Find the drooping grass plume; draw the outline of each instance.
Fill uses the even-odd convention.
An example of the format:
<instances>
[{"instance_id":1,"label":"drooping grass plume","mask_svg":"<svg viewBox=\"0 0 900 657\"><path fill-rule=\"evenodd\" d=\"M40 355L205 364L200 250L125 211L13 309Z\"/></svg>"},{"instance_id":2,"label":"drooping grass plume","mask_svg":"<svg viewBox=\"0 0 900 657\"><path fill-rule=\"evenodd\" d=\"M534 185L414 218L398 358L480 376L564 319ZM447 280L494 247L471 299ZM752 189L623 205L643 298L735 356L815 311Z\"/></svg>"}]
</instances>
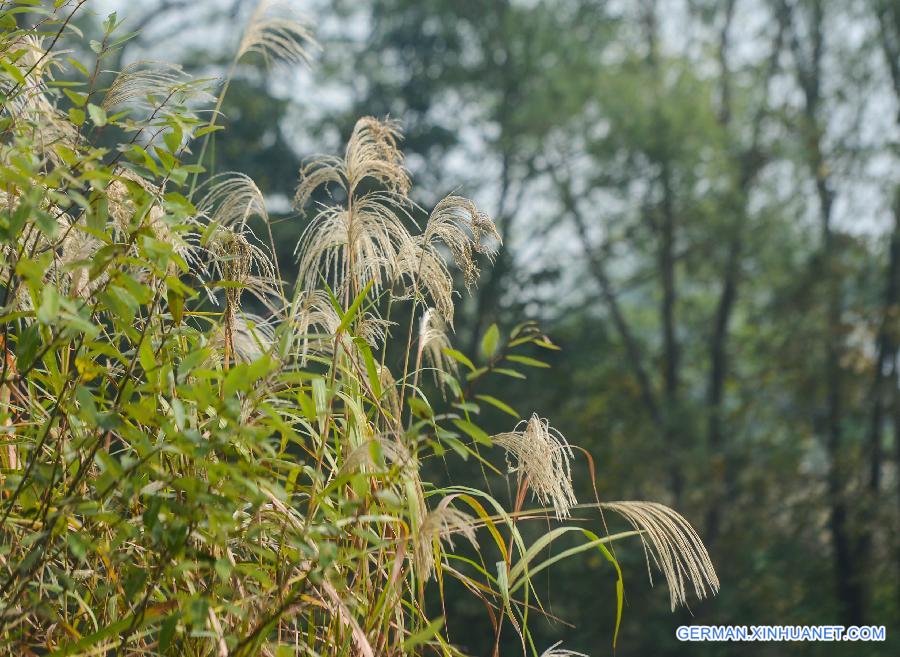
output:
<instances>
[{"instance_id":1,"label":"drooping grass plume","mask_svg":"<svg viewBox=\"0 0 900 657\"><path fill-rule=\"evenodd\" d=\"M401 274L401 255L412 248L412 238L406 224L413 221L409 211L411 204L407 198L410 182L397 143L401 133L395 123L365 117L357 122L342 159L319 157L305 165L301 171L295 199L296 208L301 209L316 190L333 184L343 191L347 203L322 207L304 233L297 247L300 280L306 289L317 287L322 273L335 289L345 289L346 285L362 286L373 279L376 291L396 280ZM381 185L381 189L358 193L359 185L366 179Z\"/></svg>"},{"instance_id":2,"label":"drooping grass plume","mask_svg":"<svg viewBox=\"0 0 900 657\"><path fill-rule=\"evenodd\" d=\"M483 254L492 260L502 240L490 216L479 209L471 200L458 196L448 196L439 202L430 215L423 235L424 247L431 250L440 242L449 249L457 265L462 272L467 287L474 285L480 274L477 262L474 257L475 253Z\"/></svg>"},{"instance_id":3,"label":"drooping grass plume","mask_svg":"<svg viewBox=\"0 0 900 657\"><path fill-rule=\"evenodd\" d=\"M260 54L270 66L275 60L291 64L309 63L309 47L316 44L312 34L295 13L290 3L284 0L260 0L248 22L237 50L236 61L251 53Z\"/></svg>"},{"instance_id":4,"label":"drooping grass plume","mask_svg":"<svg viewBox=\"0 0 900 657\"><path fill-rule=\"evenodd\" d=\"M214 336L213 347L217 350L224 350L226 342L226 325L230 335L230 347L232 355L237 361L246 363L253 362L272 349L275 339L275 328L272 323L257 315L242 312L237 314Z\"/></svg>"},{"instance_id":5,"label":"drooping grass plume","mask_svg":"<svg viewBox=\"0 0 900 657\"><path fill-rule=\"evenodd\" d=\"M61 157L55 146L59 145L70 147L78 138L79 130L58 107L49 85L54 81L54 71L60 67L59 53L48 52L41 37L30 33L5 41L2 52L15 61L14 66L25 83L12 79L3 80L0 87L4 92L5 102L9 109L9 115L17 121L27 124L33 138L33 147L41 154L58 163Z\"/></svg>"},{"instance_id":6,"label":"drooping grass plume","mask_svg":"<svg viewBox=\"0 0 900 657\"><path fill-rule=\"evenodd\" d=\"M209 81L192 79L180 66L163 62L143 60L128 64L118 73L104 95L101 106L107 113L123 105L130 105L150 111L158 109L163 103L181 105L189 100L199 103L213 99L206 90Z\"/></svg>"},{"instance_id":7,"label":"drooping grass plume","mask_svg":"<svg viewBox=\"0 0 900 657\"><path fill-rule=\"evenodd\" d=\"M453 496L449 496L442 499L435 508L426 512L420 528L417 539L415 552L422 578L427 581L433 575L435 550L440 548L440 543L446 543L452 550L454 546L453 539L454 535L463 536L476 549L478 545L473 517L452 506Z\"/></svg>"},{"instance_id":8,"label":"drooping grass plume","mask_svg":"<svg viewBox=\"0 0 900 657\"><path fill-rule=\"evenodd\" d=\"M252 217L257 216L268 222L269 217L263 193L249 176L240 173L230 172L211 177L204 186L205 193L198 204L198 210L212 221L227 227L235 227L242 231Z\"/></svg>"},{"instance_id":9,"label":"drooping grass plume","mask_svg":"<svg viewBox=\"0 0 900 657\"><path fill-rule=\"evenodd\" d=\"M356 200L350 208L335 206L323 208L304 232L298 247L298 278L307 290L318 286L323 276L335 290L345 290L351 284L359 288L373 280L376 292L396 278L398 267L398 255L411 239L397 205L387 196L373 193Z\"/></svg>"},{"instance_id":10,"label":"drooping grass plume","mask_svg":"<svg viewBox=\"0 0 900 657\"><path fill-rule=\"evenodd\" d=\"M442 317L452 326L455 306L453 280L441 251L442 247L448 249L453 259L463 275L464 282L467 287L474 285L479 273L475 254L483 254L492 259L501 240L492 219L470 200L457 196L451 196L441 200L430 215L423 233L406 242L403 249L398 255L400 278L407 282L409 296L427 294Z\"/></svg>"},{"instance_id":11,"label":"drooping grass plume","mask_svg":"<svg viewBox=\"0 0 900 657\"><path fill-rule=\"evenodd\" d=\"M240 307L242 294L247 290L260 302L277 315L277 308L273 299L279 292L279 283L271 258L262 247L252 241L253 235L248 231L217 226L205 245L208 256L208 269L213 278L213 283L225 285L226 304L235 313Z\"/></svg>"},{"instance_id":12,"label":"drooping grass plume","mask_svg":"<svg viewBox=\"0 0 900 657\"><path fill-rule=\"evenodd\" d=\"M330 296L323 290L306 291L300 288L291 303L287 321L291 328L292 347L301 362L305 362L308 355L333 355L335 346L339 341L345 352L356 354L356 346L352 339L346 335L336 336L342 320L334 305ZM372 347L383 343L389 322L369 312L364 312L356 325L356 335Z\"/></svg>"},{"instance_id":13,"label":"drooping grass plume","mask_svg":"<svg viewBox=\"0 0 900 657\"><path fill-rule=\"evenodd\" d=\"M668 584L672 611L680 604L686 606L688 585L692 588L699 599L718 592L720 584L708 553L698 534L684 518L672 509L659 503L630 501L605 503L601 506L622 516L636 529L640 531L648 558L648 573L651 559L664 574Z\"/></svg>"}]
</instances>

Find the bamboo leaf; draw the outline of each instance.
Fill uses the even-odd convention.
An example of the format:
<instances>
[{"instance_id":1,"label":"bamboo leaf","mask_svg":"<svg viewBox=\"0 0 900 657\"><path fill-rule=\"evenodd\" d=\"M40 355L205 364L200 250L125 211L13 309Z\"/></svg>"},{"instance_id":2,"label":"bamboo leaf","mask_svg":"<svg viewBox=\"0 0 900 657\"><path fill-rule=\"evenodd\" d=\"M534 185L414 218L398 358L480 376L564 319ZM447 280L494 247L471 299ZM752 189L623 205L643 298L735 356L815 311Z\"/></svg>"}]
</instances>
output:
<instances>
[{"instance_id":1,"label":"bamboo leaf","mask_svg":"<svg viewBox=\"0 0 900 657\"><path fill-rule=\"evenodd\" d=\"M498 349L500 337L499 329L496 324L492 324L485 333L481 342L481 351L483 356L489 360L495 355Z\"/></svg>"},{"instance_id":2,"label":"bamboo leaf","mask_svg":"<svg viewBox=\"0 0 900 657\"><path fill-rule=\"evenodd\" d=\"M489 404L508 414L517 420L522 417L518 412L504 402L492 396L484 394L477 394L476 398Z\"/></svg>"}]
</instances>

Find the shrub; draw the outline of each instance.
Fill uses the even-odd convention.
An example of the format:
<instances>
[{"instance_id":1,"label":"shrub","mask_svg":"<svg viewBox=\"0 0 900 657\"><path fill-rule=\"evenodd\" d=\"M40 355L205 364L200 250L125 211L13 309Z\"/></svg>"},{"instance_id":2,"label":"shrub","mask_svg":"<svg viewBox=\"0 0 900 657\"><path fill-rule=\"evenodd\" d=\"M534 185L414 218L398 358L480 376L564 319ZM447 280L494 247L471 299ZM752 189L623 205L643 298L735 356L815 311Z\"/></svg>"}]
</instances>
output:
<instances>
[{"instance_id":1,"label":"shrub","mask_svg":"<svg viewBox=\"0 0 900 657\"><path fill-rule=\"evenodd\" d=\"M198 185L207 138L218 126L197 116L213 100L207 81L192 80L176 67L138 62L102 86L103 61L117 48L115 16L105 22L103 42L91 42L94 61L82 64L54 48L73 31L71 3L56 3L33 28L18 29L15 8L2 10L0 220L3 360L0 375L0 633L6 645L44 654L322 655L459 654L448 642L441 618L427 613L426 592L455 577L484 604L499 637L505 623L521 637L523 649L538 654L529 631L529 614L541 608L530 578L559 559L598 549L619 575L616 628L622 607L621 571L607 544L637 535L668 579L674 608L692 586L700 597L719 586L705 550L690 526L672 510L650 503L577 504L572 486L572 447L538 415L492 439L474 422L481 404L514 413L503 401L477 393L479 381L540 363L519 351L555 347L533 324L518 326L503 345L495 326L485 334L481 367L449 346L454 309L453 267L470 286L501 241L490 218L465 198L441 200L418 231L396 124L365 117L357 123L343 157L320 157L302 169L295 203L301 211L311 198L322 198L298 241L296 284L286 284L275 256L264 198L252 181L239 174L219 174ZM491 460L501 454L517 485L513 510L482 490L422 480L421 462L435 456L466 459L500 475ZM263 5L247 29L237 57L253 53L271 59L303 60L308 33L287 17ZM570 522L572 509L598 507L621 513L636 530L610 536ZM518 525L536 517L553 521L544 536L527 545ZM555 556L541 557L551 541L575 533L583 542Z\"/></svg>"}]
</instances>

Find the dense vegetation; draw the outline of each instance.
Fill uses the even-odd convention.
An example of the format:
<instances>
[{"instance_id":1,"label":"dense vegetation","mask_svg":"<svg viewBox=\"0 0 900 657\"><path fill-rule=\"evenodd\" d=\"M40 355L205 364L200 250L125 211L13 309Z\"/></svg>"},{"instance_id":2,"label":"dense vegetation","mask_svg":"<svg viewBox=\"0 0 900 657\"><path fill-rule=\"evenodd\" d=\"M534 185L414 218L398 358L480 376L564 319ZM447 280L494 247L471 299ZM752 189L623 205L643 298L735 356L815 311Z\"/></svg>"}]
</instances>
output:
<instances>
[{"instance_id":1,"label":"dense vegetation","mask_svg":"<svg viewBox=\"0 0 900 657\"><path fill-rule=\"evenodd\" d=\"M349 117L362 108L404 117L414 171L438 191L469 180L466 189L487 197L506 246L461 314L459 339L472 346L491 322L510 327L524 314L537 320L563 349L548 358L554 368L517 386L514 406L536 407L592 453L598 463L600 498L625 495L669 501L699 528L723 582L721 596L673 618L651 590L628 593L641 618L624 621L618 653L630 655L895 655L900 645L900 369L897 362L900 277L900 5L894 0L652 0L597 3L589 0L465 2L450 0L333 1L320 3L322 17L346 11L333 36L371 15L370 27L342 48L324 50L320 78L350 90ZM680 623L797 624L885 624L887 645L678 644L672 630ZM580 563L562 564L547 585L557 613L578 627L548 626L544 633L582 651L601 653L607 630L591 622L602 609ZM463 599L457 611L477 623L477 615ZM589 573L601 573L602 563L588 559ZM323 126L347 124L324 116Z\"/></svg>"},{"instance_id":2,"label":"dense vegetation","mask_svg":"<svg viewBox=\"0 0 900 657\"><path fill-rule=\"evenodd\" d=\"M306 60L312 37L292 16L263 1L248 18L224 82L190 77L179 66L139 61L120 68L114 64L134 35L122 34L115 14L84 39L79 26L87 1L19 2L0 3L0 153L0 282L3 298L0 390L0 637L4 650L23 654L340 655L462 654L453 640L470 638L446 613L464 588L488 625L488 651L552 655L575 654L534 640L534 619L556 616L534 577L567 558L597 554L605 563L616 591L602 602L612 650L621 621L625 591L619 556L630 547L667 579L671 607L718 590L718 579L699 536L681 516L657 502L601 502L590 453L578 451L538 413L521 416L492 390L545 365L539 356L558 349L532 321L503 332L490 322L479 329L477 358L451 348L458 279L472 288L501 246L493 219L464 197L448 194L427 212L413 201L396 122L371 118L356 120L341 156L317 156L298 170L293 207L308 218L294 222L285 259L286 225L273 226L263 193L248 175L208 170L230 138L218 125L240 62L260 60L290 69ZM478 423L487 411L506 415L506 430L488 433ZM611 534L605 527L604 511L621 516L632 528ZM592 492L586 499L572 487L577 472Z\"/></svg>"}]
</instances>

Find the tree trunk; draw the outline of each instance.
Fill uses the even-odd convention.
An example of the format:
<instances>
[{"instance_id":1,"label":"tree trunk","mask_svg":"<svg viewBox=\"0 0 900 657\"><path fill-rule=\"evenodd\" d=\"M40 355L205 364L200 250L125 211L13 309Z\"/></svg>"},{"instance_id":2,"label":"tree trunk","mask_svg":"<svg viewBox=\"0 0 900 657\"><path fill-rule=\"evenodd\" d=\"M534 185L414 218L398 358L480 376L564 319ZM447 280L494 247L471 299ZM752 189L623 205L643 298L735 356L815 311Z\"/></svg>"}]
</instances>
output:
<instances>
[{"instance_id":1,"label":"tree trunk","mask_svg":"<svg viewBox=\"0 0 900 657\"><path fill-rule=\"evenodd\" d=\"M900 471L900 374L897 364L898 347L896 339L897 304L900 293L900 236L900 185L897 185L893 199L894 227L891 244L888 280L886 291L884 323L882 327L882 339L879 346L885 345L885 353L879 352L877 378L881 394L875 397L869 446L870 463L869 488L873 496L880 495L881 473L881 423L882 405L890 402L893 418L893 436L896 448L896 468ZM880 0L875 6L879 27L880 44L892 83L894 97L898 107L896 123L900 127L900 7L890 0ZM896 562L900 567L900 537L896 537ZM883 368L890 362L890 375L883 378ZM900 596L900 572L898 572L898 596ZM887 390L891 392L889 402L884 397ZM898 499L900 503L900 480L897 486ZM888 313L888 304L892 297L893 302Z\"/></svg>"},{"instance_id":2,"label":"tree trunk","mask_svg":"<svg viewBox=\"0 0 900 657\"><path fill-rule=\"evenodd\" d=\"M713 458L720 457L720 465L713 474L710 505L708 509L705 538L710 546L715 543L721 528L722 509L734 488L733 460L725 439L725 427L723 415L724 391L729 369L728 345L730 336L730 322L737 302L745 237L745 226L748 220L748 204L751 188L764 163L759 144L763 119L769 112L769 82L776 72L783 45L785 22L784 15L776 15L778 28L774 38L763 85L763 97L753 117L751 144L735 155L735 167L738 173L731 199L731 213L733 217L721 287L715 313L709 351L710 365L707 387L707 431L709 452ZM719 61L721 72L719 122L725 131L732 129L731 87L732 83L729 61L731 28L733 23L736 0L727 0L724 9L724 18L719 43Z\"/></svg>"},{"instance_id":3,"label":"tree trunk","mask_svg":"<svg viewBox=\"0 0 900 657\"><path fill-rule=\"evenodd\" d=\"M658 22L656 0L647 0L644 9L644 23L647 48L647 61L654 73L654 92L656 96L656 132L658 143L647 156L658 166L661 195L658 217L653 217L651 223L657 234L657 259L662 295L660 305L660 325L662 345L662 376L663 380L662 427L664 449L668 450L669 473L670 485L674 504L680 507L684 488L684 480L681 462L683 446L680 435L680 346L677 335L677 280L676 263L677 221L674 182L671 167L669 127L666 116L662 113L663 103L661 94L663 83L658 50Z\"/></svg>"},{"instance_id":4,"label":"tree trunk","mask_svg":"<svg viewBox=\"0 0 900 657\"><path fill-rule=\"evenodd\" d=\"M670 474L672 492L675 505L680 506L684 486L683 475L679 457L682 451L679 426L681 422L679 415L680 377L680 347L676 332L677 283L675 262L676 221L670 168L667 154L661 163L662 207L658 255L662 293L660 310L663 351L663 382L664 398L663 413L665 446L672 452Z\"/></svg>"},{"instance_id":5,"label":"tree trunk","mask_svg":"<svg viewBox=\"0 0 900 657\"><path fill-rule=\"evenodd\" d=\"M645 368L643 356L639 344L630 327L620 307L614 290L602 262L591 245L586 223L568 183L556 177L556 182L564 208L573 219L592 274L600 287L602 297L609 312L615 328L626 350L628 357L628 364L639 386L642 401L656 427L661 430L663 425L663 417L649 376Z\"/></svg>"},{"instance_id":6,"label":"tree trunk","mask_svg":"<svg viewBox=\"0 0 900 657\"><path fill-rule=\"evenodd\" d=\"M712 458L720 457L720 464L719 472L713 473L713 478L718 484L712 491L713 498L707 517L706 539L709 545L716 541L721 527L721 509L723 505L724 488L731 479L730 457L726 452L723 427L722 409L724 398L724 389L728 368L728 350L729 324L737 298L740 264L743 248L743 226L735 225L729 247L723 281L715 315L713 331L710 346L710 367L707 394L708 422L708 442Z\"/></svg>"},{"instance_id":7,"label":"tree trunk","mask_svg":"<svg viewBox=\"0 0 900 657\"><path fill-rule=\"evenodd\" d=\"M783 0L781 11L791 17L791 44L804 101L804 112L807 141L806 160L815 183L818 202L821 237L821 262L826 298L826 313L824 329L824 445L829 459L826 484L829 507L828 527L832 546L836 596L844 625L859 625L863 623L865 594L860 562L856 559L857 545L853 539L848 511L842 405L843 373L841 358L843 349L841 284L839 270L839 256L832 224L834 195L823 151L824 121L820 118L822 62L824 47L824 0L815 0L809 5L807 49L801 45L793 8Z\"/></svg>"}]
</instances>

